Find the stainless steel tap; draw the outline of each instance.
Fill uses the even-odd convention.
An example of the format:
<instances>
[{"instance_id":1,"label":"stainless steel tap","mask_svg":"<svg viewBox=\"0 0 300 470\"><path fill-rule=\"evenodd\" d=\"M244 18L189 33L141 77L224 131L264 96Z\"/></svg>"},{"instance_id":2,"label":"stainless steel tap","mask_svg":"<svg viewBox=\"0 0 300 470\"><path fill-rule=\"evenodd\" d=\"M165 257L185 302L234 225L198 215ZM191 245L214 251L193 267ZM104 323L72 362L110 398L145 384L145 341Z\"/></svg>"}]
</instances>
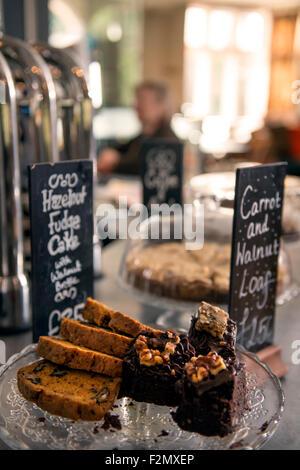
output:
<instances>
[{"instance_id":1,"label":"stainless steel tap","mask_svg":"<svg viewBox=\"0 0 300 470\"><path fill-rule=\"evenodd\" d=\"M30 258L28 230L26 234L26 221L28 223L27 165L34 162L49 161L55 162L59 159L56 135L57 125L56 102L55 88L50 71L40 55L30 46L21 40L1 35L0 40L0 72L6 95L6 103L0 105L1 109L0 126L1 130L0 151L0 218L1 222L0 235L0 329L6 331L14 331L31 328L31 311L29 271L24 264Z\"/></svg>"},{"instance_id":2,"label":"stainless steel tap","mask_svg":"<svg viewBox=\"0 0 300 470\"><path fill-rule=\"evenodd\" d=\"M16 88L12 74L4 55L0 51L0 74L1 86L5 87L5 103L0 103L0 221L1 225L0 236L0 328L6 330L20 330L29 328L31 324L29 282L24 270L23 259L23 236L19 155L17 116Z\"/></svg>"},{"instance_id":3,"label":"stainless steel tap","mask_svg":"<svg viewBox=\"0 0 300 470\"><path fill-rule=\"evenodd\" d=\"M11 207L17 208L12 212L2 210L0 215L6 219L1 223L0 248L2 253L1 260L0 272L6 287L2 287L0 314L0 329L6 329L17 330L29 327L31 323L30 286L30 271L31 267L30 254L28 184L27 168L28 164L39 162L55 162L59 160L57 141L57 115L55 86L49 68L40 55L29 45L25 41L0 34L0 50L3 60L0 66L2 73L10 73L10 91L8 105L11 114L10 119L3 119L2 124L13 137L14 171L9 168L12 164L12 157L7 153L5 140L0 141L1 151L4 156L1 171L1 206L6 208ZM7 243L10 247L8 253L6 247ZM12 83L15 89L12 93ZM7 265L7 255L10 259ZM19 178L15 176L19 171ZM10 281L11 287L7 286ZM17 262L18 267L14 266Z\"/></svg>"},{"instance_id":4,"label":"stainless steel tap","mask_svg":"<svg viewBox=\"0 0 300 470\"><path fill-rule=\"evenodd\" d=\"M55 85L57 98L58 127L59 137L59 151L61 160L74 159L94 159L95 153L92 131L93 110L87 84L83 70L70 52L65 51L51 46L47 44L41 44L37 43L33 45L35 49L43 58L48 65Z\"/></svg>"},{"instance_id":5,"label":"stainless steel tap","mask_svg":"<svg viewBox=\"0 0 300 470\"><path fill-rule=\"evenodd\" d=\"M95 183L97 176L95 161L96 155L95 140L93 136L92 126L93 120L93 109L91 99L89 95L88 87L83 70L71 53L51 46L47 44L36 43L32 45L48 65L55 85L56 93L58 128L58 140L59 156L60 160L79 159L90 159L94 161L94 177ZM101 273L101 246L97 236L95 233L94 238L94 275L98 277Z\"/></svg>"},{"instance_id":6,"label":"stainless steel tap","mask_svg":"<svg viewBox=\"0 0 300 470\"><path fill-rule=\"evenodd\" d=\"M57 139L57 119L56 92L51 73L48 66L38 52L26 42L19 39L2 35L0 38L0 50L6 58L14 78L17 94L16 98L18 111L19 132L24 132L26 136L20 135L20 140L22 144L22 138L30 142L30 148L22 149L20 159L22 173L27 170L27 164L39 162L54 162L59 161L59 157ZM22 126L26 116L28 122L27 131Z\"/></svg>"},{"instance_id":7,"label":"stainless steel tap","mask_svg":"<svg viewBox=\"0 0 300 470\"><path fill-rule=\"evenodd\" d=\"M93 111L86 81L82 70L71 55L47 45L37 44L33 46L21 40L0 34L0 80L5 88L6 103L0 105L0 251L0 329L15 330L27 328L31 324L30 305L30 291L28 277L30 273L30 254L27 165L39 162L56 162L69 159L95 158L94 140L92 133L92 125ZM99 247L95 242L95 248L98 252L97 260L100 256Z\"/></svg>"}]
</instances>

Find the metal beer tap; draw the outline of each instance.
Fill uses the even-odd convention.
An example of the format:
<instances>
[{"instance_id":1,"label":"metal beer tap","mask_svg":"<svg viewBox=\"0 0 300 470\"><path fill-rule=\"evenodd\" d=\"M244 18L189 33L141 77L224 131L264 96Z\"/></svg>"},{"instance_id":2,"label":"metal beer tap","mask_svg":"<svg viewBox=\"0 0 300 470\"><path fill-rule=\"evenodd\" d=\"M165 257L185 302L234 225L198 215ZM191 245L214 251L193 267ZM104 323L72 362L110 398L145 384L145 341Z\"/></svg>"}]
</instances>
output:
<instances>
[{"instance_id":1,"label":"metal beer tap","mask_svg":"<svg viewBox=\"0 0 300 470\"><path fill-rule=\"evenodd\" d=\"M33 45L35 49L43 58L48 65L56 88L58 121L61 132L61 138L59 142L60 160L74 159L94 159L95 155L94 142L92 131L93 110L87 84L83 70L78 64L71 53L51 46L47 44L40 44L38 43Z\"/></svg>"},{"instance_id":2,"label":"metal beer tap","mask_svg":"<svg viewBox=\"0 0 300 470\"><path fill-rule=\"evenodd\" d=\"M1 222L0 241L0 329L4 331L14 331L31 328L30 283L29 279L30 263L28 204L27 164L46 161L55 162L59 160L57 141L57 127L56 94L50 70L40 55L24 41L1 34L0 39L0 74L5 89L7 102L1 105L0 176L0 218Z\"/></svg>"},{"instance_id":3,"label":"metal beer tap","mask_svg":"<svg viewBox=\"0 0 300 470\"><path fill-rule=\"evenodd\" d=\"M54 162L59 161L58 147L57 142L57 120L56 93L54 83L49 68L38 52L26 42L19 39L6 36L0 36L0 50L5 57L10 67L15 83L17 94L17 103L19 123L26 114L29 120L29 139L31 143L31 148L30 155L21 155L21 168L31 163L42 162Z\"/></svg>"},{"instance_id":4,"label":"metal beer tap","mask_svg":"<svg viewBox=\"0 0 300 470\"><path fill-rule=\"evenodd\" d=\"M87 158L94 160L96 154L92 130L93 109L86 81L82 70L70 54L47 45L37 44L33 46L21 40L0 34L0 83L5 89L6 103L0 104L0 287L0 330L15 331L31 327L30 284L30 253L27 166L35 163ZM101 246L95 238L94 243L94 269L96 276L100 271Z\"/></svg>"},{"instance_id":5,"label":"metal beer tap","mask_svg":"<svg viewBox=\"0 0 300 470\"><path fill-rule=\"evenodd\" d=\"M2 87L5 87L5 102L0 104L0 219L1 226L0 235L0 328L6 331L28 329L31 324L29 287L28 278L24 272L23 257L23 237L20 175L17 115L16 90L13 77L4 55L0 51L0 78Z\"/></svg>"},{"instance_id":6,"label":"metal beer tap","mask_svg":"<svg viewBox=\"0 0 300 470\"><path fill-rule=\"evenodd\" d=\"M43 58L48 65L55 85L57 98L58 138L58 143L60 160L79 159L90 159L94 161L94 179L96 183L97 176L95 160L96 160L96 153L95 142L92 131L93 109L86 80L82 69L71 53L51 46L47 44L36 43L32 46ZM94 275L98 277L101 273L101 246L96 233L93 240L94 246Z\"/></svg>"}]
</instances>

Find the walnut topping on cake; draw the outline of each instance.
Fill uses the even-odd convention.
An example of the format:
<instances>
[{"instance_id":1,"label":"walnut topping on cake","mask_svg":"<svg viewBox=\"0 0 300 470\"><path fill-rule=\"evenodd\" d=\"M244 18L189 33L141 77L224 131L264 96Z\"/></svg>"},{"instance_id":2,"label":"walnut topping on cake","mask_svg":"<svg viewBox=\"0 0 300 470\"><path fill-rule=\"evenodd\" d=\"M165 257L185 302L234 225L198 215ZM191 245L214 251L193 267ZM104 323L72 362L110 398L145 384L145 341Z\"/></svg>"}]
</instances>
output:
<instances>
[{"instance_id":1,"label":"walnut topping on cake","mask_svg":"<svg viewBox=\"0 0 300 470\"><path fill-rule=\"evenodd\" d=\"M176 347L180 340L179 336L175 333L169 330L168 330L161 336L165 336L165 338L149 338L141 334L137 339L135 343L135 349L139 357L140 365L151 366L160 365L170 360L170 355L174 355Z\"/></svg>"},{"instance_id":2,"label":"walnut topping on cake","mask_svg":"<svg viewBox=\"0 0 300 470\"><path fill-rule=\"evenodd\" d=\"M200 355L197 357L192 357L190 361L185 364L185 369L187 376L191 382L195 383L199 383L210 375L215 376L222 371L226 369L226 366L221 356L220 356L214 352L210 352L205 356Z\"/></svg>"},{"instance_id":3,"label":"walnut topping on cake","mask_svg":"<svg viewBox=\"0 0 300 470\"><path fill-rule=\"evenodd\" d=\"M221 309L215 306L213 306L203 301L198 308L198 316L197 320L195 324L195 329L199 331L204 330L211 334L213 336L222 339L227 327L227 322L229 317L228 313Z\"/></svg>"}]
</instances>

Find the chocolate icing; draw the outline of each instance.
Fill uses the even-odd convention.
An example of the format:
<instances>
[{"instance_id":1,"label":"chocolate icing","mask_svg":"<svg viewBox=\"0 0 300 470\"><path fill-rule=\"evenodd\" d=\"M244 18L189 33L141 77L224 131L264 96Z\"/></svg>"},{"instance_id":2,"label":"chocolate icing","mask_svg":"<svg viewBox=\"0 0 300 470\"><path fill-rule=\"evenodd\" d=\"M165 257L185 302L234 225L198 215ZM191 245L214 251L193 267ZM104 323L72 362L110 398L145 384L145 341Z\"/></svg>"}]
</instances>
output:
<instances>
[{"instance_id":1,"label":"chocolate icing","mask_svg":"<svg viewBox=\"0 0 300 470\"><path fill-rule=\"evenodd\" d=\"M195 329L196 317L192 317L190 329L188 335L178 334L180 341L168 361L154 365L144 365L140 363L139 356L134 345L141 334L147 338L147 347L152 350L163 351L166 344L170 339L167 332L141 332L134 340L124 359L123 368L123 376L120 397L126 396L138 401L177 407L171 414L173 418L182 429L208 435L215 435L224 436L234 430L247 406L246 399L246 382L244 365L240 363L235 351L236 325L232 320L228 319L227 328L221 340L212 336L209 332ZM210 376L194 384L188 377L185 370L185 365L193 356L206 355L212 350L222 357L227 368L214 375L210 374Z\"/></svg>"},{"instance_id":2,"label":"chocolate icing","mask_svg":"<svg viewBox=\"0 0 300 470\"><path fill-rule=\"evenodd\" d=\"M166 332L158 333L142 332L137 337L133 343L124 359L123 366L123 377L120 395L129 397L138 401L153 403L161 405L174 406L180 404L180 397L177 392L176 383L182 376L185 364L196 353L188 339L187 335L179 334L180 341L177 345L174 354L170 355L170 360L160 365L150 366L141 365L136 351L134 346L137 339L140 335L148 337L148 344L152 342L153 348L163 350L165 345L169 340Z\"/></svg>"},{"instance_id":3,"label":"chocolate icing","mask_svg":"<svg viewBox=\"0 0 300 470\"><path fill-rule=\"evenodd\" d=\"M226 366L225 370L216 375L198 383L192 383L184 372L181 379L177 384L177 393L181 395L181 402L176 412L172 414L173 418L182 429L200 433L206 435L217 435L224 436L234 430L247 406L246 399L246 388L245 367L239 360L235 352L236 330L236 323L228 318L227 328L221 341L205 331L199 331L195 329L196 317L193 316L188 336L191 343L196 351L196 355L207 355L210 351L214 351L222 357Z\"/></svg>"}]
</instances>

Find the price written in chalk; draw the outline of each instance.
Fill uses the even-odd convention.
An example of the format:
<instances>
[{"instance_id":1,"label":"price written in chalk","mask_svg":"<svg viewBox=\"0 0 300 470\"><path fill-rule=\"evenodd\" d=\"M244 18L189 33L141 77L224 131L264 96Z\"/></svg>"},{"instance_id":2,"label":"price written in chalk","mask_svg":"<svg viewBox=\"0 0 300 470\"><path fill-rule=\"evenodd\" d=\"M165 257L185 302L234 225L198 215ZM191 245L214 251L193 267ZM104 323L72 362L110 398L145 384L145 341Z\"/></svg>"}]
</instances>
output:
<instances>
[{"instance_id":1,"label":"price written in chalk","mask_svg":"<svg viewBox=\"0 0 300 470\"><path fill-rule=\"evenodd\" d=\"M92 295L93 269L93 250L92 246L93 230L92 191L92 161L79 161L61 162L54 165L46 164L39 164L29 167L30 189L32 267L33 321L34 341L42 334L51 335L58 334L61 318L65 316L78 318L86 297Z\"/></svg>"},{"instance_id":2,"label":"price written in chalk","mask_svg":"<svg viewBox=\"0 0 300 470\"><path fill-rule=\"evenodd\" d=\"M273 340L276 297L278 259L280 247L282 205L283 201L283 188L286 169L286 163L271 165L265 165L237 170L232 245L231 272L229 307L230 316L237 322L238 332L238 342L243 345L246 349L256 351L271 344Z\"/></svg>"}]
</instances>

